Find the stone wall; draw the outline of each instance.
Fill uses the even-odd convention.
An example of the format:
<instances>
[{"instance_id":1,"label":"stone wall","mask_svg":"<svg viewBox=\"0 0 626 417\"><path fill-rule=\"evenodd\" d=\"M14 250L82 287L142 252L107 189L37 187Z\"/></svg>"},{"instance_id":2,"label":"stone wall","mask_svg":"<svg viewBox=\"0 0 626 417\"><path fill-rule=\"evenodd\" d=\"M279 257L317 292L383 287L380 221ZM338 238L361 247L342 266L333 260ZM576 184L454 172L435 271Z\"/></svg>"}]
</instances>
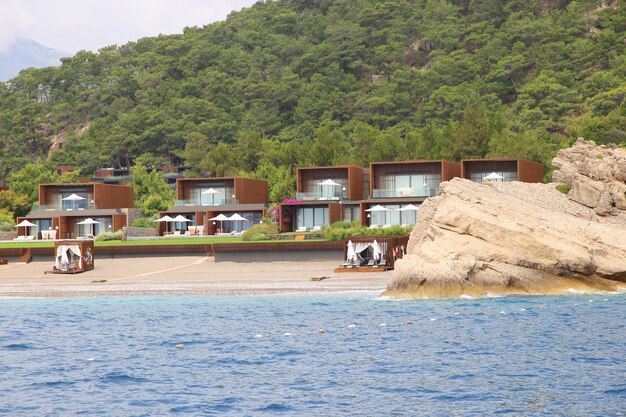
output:
<instances>
[{"instance_id":1,"label":"stone wall","mask_svg":"<svg viewBox=\"0 0 626 417\"><path fill-rule=\"evenodd\" d=\"M127 226L132 226L132 225L136 219L144 216L144 212L142 209L134 208L130 208L125 210L127 214Z\"/></svg>"},{"instance_id":2,"label":"stone wall","mask_svg":"<svg viewBox=\"0 0 626 417\"><path fill-rule=\"evenodd\" d=\"M12 231L8 232L0 231L0 240L12 240L16 238L17 238L18 235L17 231Z\"/></svg>"},{"instance_id":3,"label":"stone wall","mask_svg":"<svg viewBox=\"0 0 626 417\"><path fill-rule=\"evenodd\" d=\"M159 228L149 228L127 227L122 228L123 234L125 238L132 237L155 237L159 236Z\"/></svg>"}]
</instances>

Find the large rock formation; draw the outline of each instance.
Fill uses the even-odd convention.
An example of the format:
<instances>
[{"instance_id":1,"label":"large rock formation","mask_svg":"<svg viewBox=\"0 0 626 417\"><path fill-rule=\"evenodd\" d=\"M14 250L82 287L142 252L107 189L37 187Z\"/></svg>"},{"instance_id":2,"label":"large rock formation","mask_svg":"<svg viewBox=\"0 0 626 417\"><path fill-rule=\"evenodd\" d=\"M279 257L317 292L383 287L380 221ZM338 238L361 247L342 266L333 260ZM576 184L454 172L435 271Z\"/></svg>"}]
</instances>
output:
<instances>
[{"instance_id":1,"label":"large rock formation","mask_svg":"<svg viewBox=\"0 0 626 417\"><path fill-rule=\"evenodd\" d=\"M623 190L626 168L626 150L617 148L602 148L580 140L571 149L561 151L553 163L560 168L553 176L571 187L568 195L558 191L555 184L501 183L479 183L458 179L442 184L440 195L427 200L422 206L404 258L397 261L386 295L409 298L430 297L457 297L463 295L482 296L491 293L528 293L545 294L571 291L616 290L626 286L626 202Z\"/></svg>"}]
</instances>

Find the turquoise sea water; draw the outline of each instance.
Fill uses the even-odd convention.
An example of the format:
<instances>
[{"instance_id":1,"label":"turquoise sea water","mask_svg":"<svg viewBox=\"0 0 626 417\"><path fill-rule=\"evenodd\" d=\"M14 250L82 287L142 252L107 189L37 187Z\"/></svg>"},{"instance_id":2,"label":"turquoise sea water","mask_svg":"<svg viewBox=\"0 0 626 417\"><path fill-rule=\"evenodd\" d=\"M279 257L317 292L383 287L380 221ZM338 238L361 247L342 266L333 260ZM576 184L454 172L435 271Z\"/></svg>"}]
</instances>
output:
<instances>
[{"instance_id":1,"label":"turquoise sea water","mask_svg":"<svg viewBox=\"0 0 626 417\"><path fill-rule=\"evenodd\" d=\"M0 299L0 416L160 416L164 415L227 416L287 415L292 416L626 416L626 296L601 294L563 297L515 297L484 299L400 302L380 300L369 294L244 297L152 297L49 299Z\"/></svg>"}]
</instances>

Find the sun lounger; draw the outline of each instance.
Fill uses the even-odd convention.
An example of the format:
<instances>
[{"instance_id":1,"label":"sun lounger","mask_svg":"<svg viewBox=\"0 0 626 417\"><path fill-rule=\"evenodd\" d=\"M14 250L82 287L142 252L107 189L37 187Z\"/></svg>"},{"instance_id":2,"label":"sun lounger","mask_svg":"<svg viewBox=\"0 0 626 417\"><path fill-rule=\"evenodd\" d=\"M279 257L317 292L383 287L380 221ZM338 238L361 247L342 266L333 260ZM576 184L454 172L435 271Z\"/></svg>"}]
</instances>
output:
<instances>
[{"instance_id":1,"label":"sun lounger","mask_svg":"<svg viewBox=\"0 0 626 417\"><path fill-rule=\"evenodd\" d=\"M12 240L23 240L27 237L25 236L17 236L17 237Z\"/></svg>"},{"instance_id":2,"label":"sun lounger","mask_svg":"<svg viewBox=\"0 0 626 417\"><path fill-rule=\"evenodd\" d=\"M322 226L317 225L319 226L314 226L312 229L312 231L321 231Z\"/></svg>"},{"instance_id":3,"label":"sun lounger","mask_svg":"<svg viewBox=\"0 0 626 417\"><path fill-rule=\"evenodd\" d=\"M386 224L381 227L385 228L390 228L391 226L391 224Z\"/></svg>"},{"instance_id":4,"label":"sun lounger","mask_svg":"<svg viewBox=\"0 0 626 417\"><path fill-rule=\"evenodd\" d=\"M305 226L301 227L297 229L296 228L296 232L306 232L308 231L308 227L303 227Z\"/></svg>"}]
</instances>

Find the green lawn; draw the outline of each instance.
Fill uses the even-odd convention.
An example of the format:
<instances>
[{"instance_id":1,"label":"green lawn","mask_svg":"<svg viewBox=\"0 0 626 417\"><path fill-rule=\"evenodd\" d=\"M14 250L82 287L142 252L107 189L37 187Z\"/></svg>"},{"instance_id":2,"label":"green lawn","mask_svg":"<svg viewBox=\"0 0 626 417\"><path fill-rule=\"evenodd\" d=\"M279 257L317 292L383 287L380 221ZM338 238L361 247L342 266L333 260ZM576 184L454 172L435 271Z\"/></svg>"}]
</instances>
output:
<instances>
[{"instance_id":1,"label":"green lawn","mask_svg":"<svg viewBox=\"0 0 626 417\"><path fill-rule=\"evenodd\" d=\"M241 237L208 237L204 238L180 238L160 239L121 241L96 241L95 246L128 246L151 245L167 245L190 244L203 244L226 243L264 243L262 242L251 242L243 241ZM22 241L18 242L4 242L0 243L0 249L11 248L24 248L47 247L53 247L55 242L49 241ZM293 240L285 240L279 242L292 242L296 243L300 242L321 241L325 239L310 239L301 241ZM276 241L267 241L270 242L278 242Z\"/></svg>"}]
</instances>

